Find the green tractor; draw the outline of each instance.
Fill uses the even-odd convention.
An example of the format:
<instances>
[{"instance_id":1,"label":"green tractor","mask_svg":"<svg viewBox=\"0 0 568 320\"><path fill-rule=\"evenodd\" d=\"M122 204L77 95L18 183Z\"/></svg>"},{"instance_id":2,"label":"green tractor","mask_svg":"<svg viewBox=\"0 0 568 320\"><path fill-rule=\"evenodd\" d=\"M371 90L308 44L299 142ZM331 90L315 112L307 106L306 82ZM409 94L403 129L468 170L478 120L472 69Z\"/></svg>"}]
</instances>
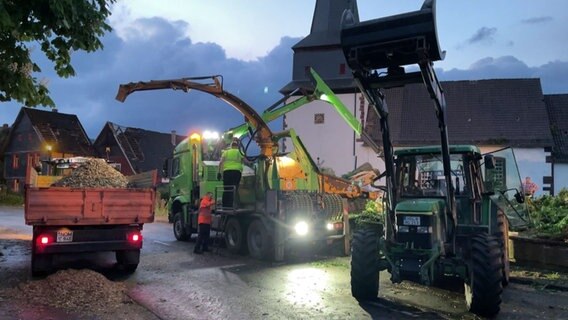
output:
<instances>
[{"instance_id":1,"label":"green tractor","mask_svg":"<svg viewBox=\"0 0 568 320\"><path fill-rule=\"evenodd\" d=\"M516 224L526 221L527 213L521 192L521 181L512 149L503 149L484 156L477 147L468 145L449 145L446 121L446 105L443 91L433 68L433 61L444 59L445 52L440 52L435 25L435 1L425 0L421 10L355 24L350 12L345 11L342 21L341 43L347 61L353 73L356 84L379 116L382 136L382 155L385 162L385 222L381 224L363 226L355 231L352 244L351 287L353 296L358 299L376 299L379 289L379 271L389 271L393 284L407 280L434 286L446 277L460 278L464 281L466 305L471 312L484 316L493 316L499 312L503 287L507 285L509 278L508 241L509 223ZM390 137L388 117L389 112L381 89L401 86L414 82L423 82L433 99L442 143L436 146L394 149ZM418 64L420 71L408 72L402 66Z\"/></svg>"}]
</instances>

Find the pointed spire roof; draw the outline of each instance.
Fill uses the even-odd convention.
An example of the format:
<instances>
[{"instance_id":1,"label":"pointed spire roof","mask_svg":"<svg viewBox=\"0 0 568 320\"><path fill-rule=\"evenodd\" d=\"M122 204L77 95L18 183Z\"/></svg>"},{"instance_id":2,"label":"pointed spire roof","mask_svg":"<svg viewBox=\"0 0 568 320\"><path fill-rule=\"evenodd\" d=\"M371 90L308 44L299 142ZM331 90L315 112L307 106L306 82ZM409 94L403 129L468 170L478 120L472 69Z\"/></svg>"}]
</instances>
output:
<instances>
[{"instance_id":1,"label":"pointed spire roof","mask_svg":"<svg viewBox=\"0 0 568 320\"><path fill-rule=\"evenodd\" d=\"M346 62L340 43L341 20L345 10L351 10L353 22L359 22L358 8L356 0L316 0L316 2L310 34L291 48L294 52L293 61L292 80L279 91L283 94L287 94L298 88L312 89L313 85L307 75L308 66L314 68L335 93L350 93L358 91Z\"/></svg>"},{"instance_id":2,"label":"pointed spire roof","mask_svg":"<svg viewBox=\"0 0 568 320\"><path fill-rule=\"evenodd\" d=\"M340 25L343 12L348 9L352 12L356 22L359 22L359 18L357 4L356 0L317 0L314 12L310 34L293 47L294 50L304 48L326 46L335 45L339 45L340 41Z\"/></svg>"}]
</instances>

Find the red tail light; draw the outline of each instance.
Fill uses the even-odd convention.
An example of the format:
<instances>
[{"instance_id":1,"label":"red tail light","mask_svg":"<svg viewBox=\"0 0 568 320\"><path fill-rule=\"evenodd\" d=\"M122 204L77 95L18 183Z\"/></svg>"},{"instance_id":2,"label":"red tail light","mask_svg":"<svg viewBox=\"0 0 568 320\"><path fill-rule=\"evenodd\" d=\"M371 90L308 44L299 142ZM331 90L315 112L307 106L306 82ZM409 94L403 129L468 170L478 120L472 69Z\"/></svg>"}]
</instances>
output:
<instances>
[{"instance_id":1,"label":"red tail light","mask_svg":"<svg viewBox=\"0 0 568 320\"><path fill-rule=\"evenodd\" d=\"M36 239L38 245L46 245L52 242L51 238L49 236L45 235L42 235L38 237L37 240Z\"/></svg>"},{"instance_id":2,"label":"red tail light","mask_svg":"<svg viewBox=\"0 0 568 320\"><path fill-rule=\"evenodd\" d=\"M342 230L343 228L343 223L341 222L338 222L334 223L334 229L337 230Z\"/></svg>"},{"instance_id":3,"label":"red tail light","mask_svg":"<svg viewBox=\"0 0 568 320\"><path fill-rule=\"evenodd\" d=\"M139 242L143 239L142 238L141 234L137 233L132 233L131 235L130 233L129 240L132 242Z\"/></svg>"}]
</instances>

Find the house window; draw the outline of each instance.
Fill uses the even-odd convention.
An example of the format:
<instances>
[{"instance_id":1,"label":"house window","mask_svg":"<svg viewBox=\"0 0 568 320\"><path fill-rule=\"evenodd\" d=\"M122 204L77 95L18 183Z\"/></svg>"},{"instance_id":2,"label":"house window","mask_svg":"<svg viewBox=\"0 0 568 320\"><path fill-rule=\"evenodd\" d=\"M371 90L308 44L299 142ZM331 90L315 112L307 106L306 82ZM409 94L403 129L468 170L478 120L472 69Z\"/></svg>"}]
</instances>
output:
<instances>
[{"instance_id":1,"label":"house window","mask_svg":"<svg viewBox=\"0 0 568 320\"><path fill-rule=\"evenodd\" d=\"M15 192L19 192L20 190L20 183L19 179L14 179L13 182L13 191Z\"/></svg>"},{"instance_id":2,"label":"house window","mask_svg":"<svg viewBox=\"0 0 568 320\"><path fill-rule=\"evenodd\" d=\"M325 120L324 117L324 113L316 113L314 116L314 123L317 124L323 124Z\"/></svg>"},{"instance_id":3,"label":"house window","mask_svg":"<svg viewBox=\"0 0 568 320\"><path fill-rule=\"evenodd\" d=\"M339 74L342 75L346 73L346 67L345 63L341 63L339 66Z\"/></svg>"},{"instance_id":4,"label":"house window","mask_svg":"<svg viewBox=\"0 0 568 320\"><path fill-rule=\"evenodd\" d=\"M33 166L36 167L40 165L40 155L36 153L37 154L34 154Z\"/></svg>"},{"instance_id":5,"label":"house window","mask_svg":"<svg viewBox=\"0 0 568 320\"><path fill-rule=\"evenodd\" d=\"M12 168L14 169L18 169L19 167L19 155L17 154L13 154L12 159Z\"/></svg>"}]
</instances>

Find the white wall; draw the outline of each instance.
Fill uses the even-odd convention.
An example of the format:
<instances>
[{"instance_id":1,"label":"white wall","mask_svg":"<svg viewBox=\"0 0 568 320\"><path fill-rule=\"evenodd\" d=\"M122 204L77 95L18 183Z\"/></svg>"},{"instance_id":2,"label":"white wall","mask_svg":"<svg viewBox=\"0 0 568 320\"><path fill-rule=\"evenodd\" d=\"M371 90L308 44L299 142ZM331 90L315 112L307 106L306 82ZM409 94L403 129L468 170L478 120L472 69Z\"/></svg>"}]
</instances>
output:
<instances>
[{"instance_id":1,"label":"white wall","mask_svg":"<svg viewBox=\"0 0 568 320\"><path fill-rule=\"evenodd\" d=\"M554 167L554 190L555 194L559 194L557 193L560 192L562 188L564 188L568 189L568 164L555 164Z\"/></svg>"},{"instance_id":2,"label":"white wall","mask_svg":"<svg viewBox=\"0 0 568 320\"><path fill-rule=\"evenodd\" d=\"M340 176L352 170L363 163L368 162L376 168L382 171L383 166L373 151L368 148L362 146L362 142L356 142L354 132L329 103L321 101L315 101L285 115L288 128L294 128L315 161L319 158L321 166L333 169L336 175ZM360 119L359 108L359 94L341 94L339 97L349 110L353 112L358 120ZM314 117L316 113L324 113L324 124L314 124ZM287 148L290 148L290 142L287 140Z\"/></svg>"}]
</instances>

